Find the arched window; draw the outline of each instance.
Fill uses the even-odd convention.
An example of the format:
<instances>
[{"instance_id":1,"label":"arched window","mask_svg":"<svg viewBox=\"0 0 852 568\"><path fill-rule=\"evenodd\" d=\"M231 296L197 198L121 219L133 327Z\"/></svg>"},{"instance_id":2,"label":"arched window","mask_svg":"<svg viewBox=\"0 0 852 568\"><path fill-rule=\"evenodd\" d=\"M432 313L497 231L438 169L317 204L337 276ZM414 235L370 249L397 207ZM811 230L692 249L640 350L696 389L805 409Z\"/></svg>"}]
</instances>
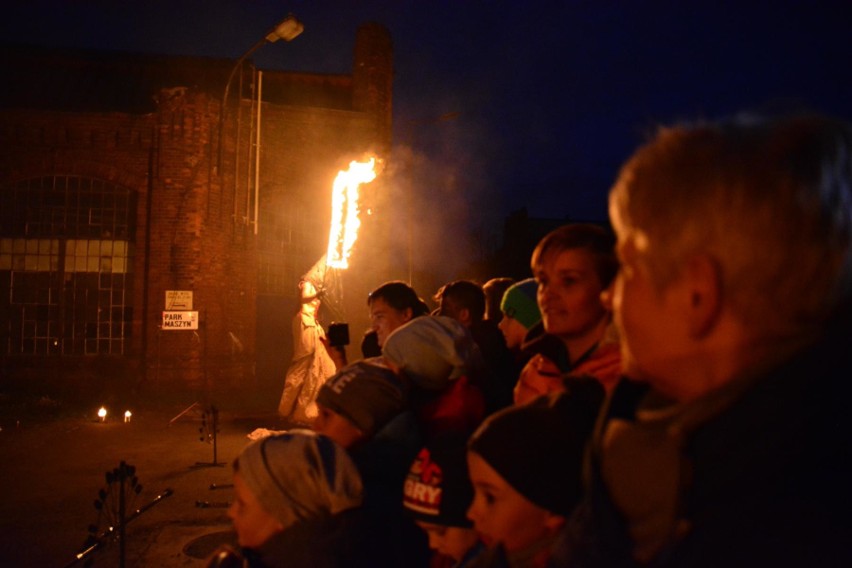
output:
<instances>
[{"instance_id":1,"label":"arched window","mask_svg":"<svg viewBox=\"0 0 852 568\"><path fill-rule=\"evenodd\" d=\"M73 355L124 354L131 329L136 196L132 191L105 181L77 176L46 176L19 181L0 188L0 355Z\"/></svg>"}]
</instances>

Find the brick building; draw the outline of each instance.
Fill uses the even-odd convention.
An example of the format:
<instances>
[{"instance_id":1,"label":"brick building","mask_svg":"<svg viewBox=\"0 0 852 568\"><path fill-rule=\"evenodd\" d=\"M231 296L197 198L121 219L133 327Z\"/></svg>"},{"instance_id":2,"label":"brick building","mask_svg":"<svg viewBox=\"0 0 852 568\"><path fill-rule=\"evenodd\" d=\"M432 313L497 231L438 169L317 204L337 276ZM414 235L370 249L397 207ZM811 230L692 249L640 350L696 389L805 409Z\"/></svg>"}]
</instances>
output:
<instances>
[{"instance_id":1,"label":"brick building","mask_svg":"<svg viewBox=\"0 0 852 568\"><path fill-rule=\"evenodd\" d=\"M233 388L281 387L290 351L290 319L295 311L297 279L321 257L327 244L332 182L338 171L368 154L387 155L390 147L392 84L392 44L386 28L368 23L357 29L352 75L327 75L256 70L248 61L238 70L223 105L224 86L236 62L227 60L1 46L4 86L0 100L0 384L48 378L72 387L119 382L210 393ZM340 318L348 312L359 322L367 289L384 278L386 267L372 256L363 259L360 274L370 274L368 282L346 273L347 295L334 298ZM168 291L182 304L171 309L198 311L198 330L165 330L162 325ZM376 226L366 247L380 247L388 232ZM371 191L381 191L381 178L371 185Z\"/></svg>"}]
</instances>

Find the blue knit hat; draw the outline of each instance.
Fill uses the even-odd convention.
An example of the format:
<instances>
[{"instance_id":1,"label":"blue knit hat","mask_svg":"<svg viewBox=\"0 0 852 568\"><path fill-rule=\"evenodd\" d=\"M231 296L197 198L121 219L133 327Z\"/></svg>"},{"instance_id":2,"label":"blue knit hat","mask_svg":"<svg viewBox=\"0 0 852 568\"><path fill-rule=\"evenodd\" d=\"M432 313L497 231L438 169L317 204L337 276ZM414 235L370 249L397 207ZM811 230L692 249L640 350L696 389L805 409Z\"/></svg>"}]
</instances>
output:
<instances>
[{"instance_id":1,"label":"blue knit hat","mask_svg":"<svg viewBox=\"0 0 852 568\"><path fill-rule=\"evenodd\" d=\"M532 277L514 284L508 288L504 294L500 307L502 312L507 316L516 320L528 330L541 321L542 317L537 302L536 297L538 284Z\"/></svg>"}]
</instances>

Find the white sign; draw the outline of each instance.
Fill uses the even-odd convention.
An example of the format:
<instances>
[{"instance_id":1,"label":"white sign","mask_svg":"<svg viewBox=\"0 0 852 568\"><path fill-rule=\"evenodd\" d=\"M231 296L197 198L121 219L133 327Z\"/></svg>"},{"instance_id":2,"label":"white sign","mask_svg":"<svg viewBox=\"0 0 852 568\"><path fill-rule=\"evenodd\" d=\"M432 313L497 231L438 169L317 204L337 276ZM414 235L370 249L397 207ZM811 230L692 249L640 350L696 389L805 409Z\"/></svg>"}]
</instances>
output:
<instances>
[{"instance_id":1,"label":"white sign","mask_svg":"<svg viewBox=\"0 0 852 568\"><path fill-rule=\"evenodd\" d=\"M169 311L174 310L193 310L193 291L171 290L167 290L165 293L165 309Z\"/></svg>"},{"instance_id":2,"label":"white sign","mask_svg":"<svg viewBox=\"0 0 852 568\"><path fill-rule=\"evenodd\" d=\"M163 318L162 329L167 330L194 330L198 329L198 311L163 311Z\"/></svg>"}]
</instances>

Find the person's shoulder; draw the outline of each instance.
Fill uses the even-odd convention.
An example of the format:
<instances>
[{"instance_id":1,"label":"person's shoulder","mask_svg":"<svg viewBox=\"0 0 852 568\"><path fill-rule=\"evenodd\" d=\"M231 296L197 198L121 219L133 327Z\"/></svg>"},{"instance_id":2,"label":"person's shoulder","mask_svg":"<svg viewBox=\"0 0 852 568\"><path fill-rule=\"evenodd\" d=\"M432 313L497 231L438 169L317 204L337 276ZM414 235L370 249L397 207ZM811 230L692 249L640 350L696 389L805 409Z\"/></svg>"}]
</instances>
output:
<instances>
[{"instance_id":1,"label":"person's shoulder","mask_svg":"<svg viewBox=\"0 0 852 568\"><path fill-rule=\"evenodd\" d=\"M507 557L501 546L488 548L482 547L477 553L458 568L509 568L510 565Z\"/></svg>"},{"instance_id":2,"label":"person's shoulder","mask_svg":"<svg viewBox=\"0 0 852 568\"><path fill-rule=\"evenodd\" d=\"M243 568L248 566L248 560L239 552L228 545L222 545L214 551L206 561L205 568Z\"/></svg>"}]
</instances>

